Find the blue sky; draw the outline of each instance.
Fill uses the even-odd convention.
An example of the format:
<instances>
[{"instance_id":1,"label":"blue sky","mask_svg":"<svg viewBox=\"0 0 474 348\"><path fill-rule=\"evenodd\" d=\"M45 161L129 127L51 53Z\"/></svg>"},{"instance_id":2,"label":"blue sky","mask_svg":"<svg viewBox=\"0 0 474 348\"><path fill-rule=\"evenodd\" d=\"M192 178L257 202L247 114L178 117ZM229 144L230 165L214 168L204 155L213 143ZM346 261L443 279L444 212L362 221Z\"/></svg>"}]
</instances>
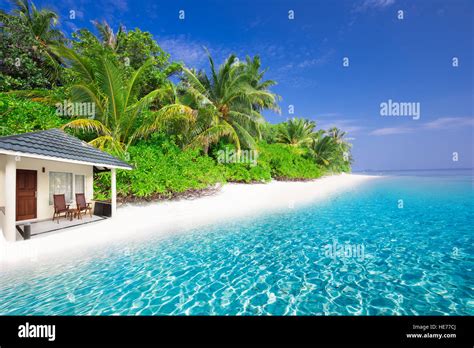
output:
<instances>
[{"instance_id":1,"label":"blue sky","mask_svg":"<svg viewBox=\"0 0 474 348\"><path fill-rule=\"evenodd\" d=\"M38 0L35 4L56 10L60 15L60 27L69 33L78 28L91 27L90 21L105 19L116 27L121 23L129 29L138 28L153 33L158 43L175 58L193 67L205 68L207 62L203 46L207 47L216 60L220 61L233 51L240 56L260 54L264 67L269 67L267 77L276 80L279 84L272 90L282 96L281 115L266 111L265 116L270 122L281 122L292 116L314 119L322 129L334 125L346 130L353 143L354 169L413 169L473 167L473 122L473 23L474 3L469 0L440 1L434 0L365 0L355 1L331 0L296 1L244 0L212 1L198 0L160 1L105 0ZM384 117L380 115L380 104L390 99L397 102L414 102L420 105L420 117L417 121L410 117ZM459 58L459 67L452 67L453 56ZM76 11L76 20L68 19L70 10ZM180 10L185 10L185 20L180 20L178 16ZM343 67L343 57L349 58L349 67ZM5 0L0 0L1 8L10 8ZM289 10L294 11L294 20L287 19ZM288 105L294 105L294 115L288 113ZM403 21L397 18L399 9L403 11ZM458 153L458 161L453 161L453 151Z\"/></svg>"}]
</instances>

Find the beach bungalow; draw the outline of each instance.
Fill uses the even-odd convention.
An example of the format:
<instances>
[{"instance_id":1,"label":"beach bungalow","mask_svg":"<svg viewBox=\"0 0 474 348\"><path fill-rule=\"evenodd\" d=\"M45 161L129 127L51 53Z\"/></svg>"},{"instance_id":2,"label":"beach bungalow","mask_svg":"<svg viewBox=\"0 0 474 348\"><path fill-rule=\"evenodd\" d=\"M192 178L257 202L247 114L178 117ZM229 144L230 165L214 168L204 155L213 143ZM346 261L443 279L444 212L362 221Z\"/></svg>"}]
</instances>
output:
<instances>
[{"instance_id":1,"label":"beach bungalow","mask_svg":"<svg viewBox=\"0 0 474 348\"><path fill-rule=\"evenodd\" d=\"M24 230L20 227L28 226L28 233L35 224L45 224L50 227L54 225L58 229L92 220L95 215L82 219L81 213L71 207L71 214L53 224L53 216L55 212L55 198L64 196L66 204L75 208L77 197L84 199L87 203L92 203L93 195L93 172L111 171L111 200L109 204L111 218L116 214L116 169L133 169L130 165L58 129L51 129L43 131L0 137L0 226L7 241L16 241Z\"/></svg>"}]
</instances>

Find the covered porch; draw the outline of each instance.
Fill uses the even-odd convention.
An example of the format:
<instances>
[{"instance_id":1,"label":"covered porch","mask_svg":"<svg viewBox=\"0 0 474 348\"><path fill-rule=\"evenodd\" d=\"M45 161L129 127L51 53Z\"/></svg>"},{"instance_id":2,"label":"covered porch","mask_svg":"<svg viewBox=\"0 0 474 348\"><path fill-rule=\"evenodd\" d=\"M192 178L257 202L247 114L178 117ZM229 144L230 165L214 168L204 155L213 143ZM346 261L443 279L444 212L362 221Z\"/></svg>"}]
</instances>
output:
<instances>
[{"instance_id":1,"label":"covered porch","mask_svg":"<svg viewBox=\"0 0 474 348\"><path fill-rule=\"evenodd\" d=\"M85 224L98 223L108 217L113 218L116 214L116 169L132 169L130 165L58 129L49 130L4 137L0 137L0 227L6 240L10 242L57 232ZM96 171L111 171L111 195L107 211L104 211L104 202L94 202L93 178ZM55 196L61 196L64 204L61 211L66 214L58 220L52 221L58 210ZM80 214L81 200L86 202L91 209L88 214Z\"/></svg>"},{"instance_id":2,"label":"covered porch","mask_svg":"<svg viewBox=\"0 0 474 348\"><path fill-rule=\"evenodd\" d=\"M53 233L57 233L67 229L78 227L86 224L97 223L105 220L110 217L95 215L90 216L88 215L80 219L63 219L58 223L50 219L41 221L26 222L17 222L16 225L17 233L16 240L29 239L43 236L47 234ZM100 228L100 225L97 226Z\"/></svg>"}]
</instances>

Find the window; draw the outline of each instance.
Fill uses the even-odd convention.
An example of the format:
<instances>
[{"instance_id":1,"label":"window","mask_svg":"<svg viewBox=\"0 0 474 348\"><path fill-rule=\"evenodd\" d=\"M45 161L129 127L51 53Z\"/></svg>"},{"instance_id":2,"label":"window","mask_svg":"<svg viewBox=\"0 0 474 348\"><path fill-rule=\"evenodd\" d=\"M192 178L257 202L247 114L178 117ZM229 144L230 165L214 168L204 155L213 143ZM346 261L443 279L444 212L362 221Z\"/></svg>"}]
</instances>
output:
<instances>
[{"instance_id":1,"label":"window","mask_svg":"<svg viewBox=\"0 0 474 348\"><path fill-rule=\"evenodd\" d=\"M52 205L53 203L53 194L65 194L66 202L73 202L73 190L72 173L54 172L49 172L49 204Z\"/></svg>"},{"instance_id":2,"label":"window","mask_svg":"<svg viewBox=\"0 0 474 348\"><path fill-rule=\"evenodd\" d=\"M85 176L83 175L75 175L75 193L85 193Z\"/></svg>"}]
</instances>

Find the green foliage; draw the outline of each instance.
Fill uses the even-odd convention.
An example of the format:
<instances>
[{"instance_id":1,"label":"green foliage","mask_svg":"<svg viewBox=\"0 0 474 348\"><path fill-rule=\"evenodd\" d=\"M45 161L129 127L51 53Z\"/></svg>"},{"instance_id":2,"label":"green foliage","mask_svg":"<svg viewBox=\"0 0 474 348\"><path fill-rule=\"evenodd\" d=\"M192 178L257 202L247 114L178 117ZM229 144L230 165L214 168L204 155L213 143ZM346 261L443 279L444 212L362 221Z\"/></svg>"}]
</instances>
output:
<instances>
[{"instance_id":1,"label":"green foliage","mask_svg":"<svg viewBox=\"0 0 474 348\"><path fill-rule=\"evenodd\" d=\"M146 199L169 198L207 188L217 183L232 182L266 182L272 179L283 180L307 180L317 178L326 173L349 172L352 159L350 153L351 145L344 137L346 133L336 128L315 131L315 121L293 119L274 125L265 121L261 111L268 109L279 112L278 101L279 97L269 90L277 82L264 79L265 72L258 56L240 61L232 54L218 68L209 54L209 72L182 67L179 63L170 62L170 55L163 51L150 33L135 29L127 32L121 25L116 32L106 23L94 22L97 35L84 28L72 34L73 39L66 48L64 34L56 28L57 14L45 9L38 9L28 0L15 0L15 10L10 14L0 12L0 91L22 90L14 93L0 94L0 136L59 127L67 128L92 145L128 160L136 168L131 171L117 171L118 194L125 199ZM56 114L55 102L73 101L94 103L96 113L93 118L64 119ZM109 195L110 173L100 173L95 182L97 198L102 199ZM217 153L221 149L235 151L236 155L233 160L221 162ZM256 162L245 160L242 149L258 150ZM167 79L176 72L183 72L177 87Z\"/></svg>"},{"instance_id":2,"label":"green foliage","mask_svg":"<svg viewBox=\"0 0 474 348\"><path fill-rule=\"evenodd\" d=\"M277 133L277 138L276 136L278 142L288 144L294 146L306 146L312 142L313 136L313 131L316 126L314 121L307 120L300 118L293 118L285 122L280 124Z\"/></svg>"},{"instance_id":3,"label":"green foliage","mask_svg":"<svg viewBox=\"0 0 474 348\"><path fill-rule=\"evenodd\" d=\"M262 139L263 140L268 143L273 143L277 142L277 138L278 132L279 129L281 124L274 124L267 122L266 122L261 125L261 129Z\"/></svg>"},{"instance_id":4,"label":"green foliage","mask_svg":"<svg viewBox=\"0 0 474 348\"><path fill-rule=\"evenodd\" d=\"M206 154L209 145L217 143L221 138L225 137L234 144L239 151L241 147L253 149L256 144L255 140L260 138L260 125L265 121L260 111L264 109L278 110L277 101L279 97L272 93L268 88L276 83L270 80L263 80L264 71L260 71L260 60L257 56L253 60L247 57L246 63L239 62L237 55L231 54L218 69L209 53L210 75L203 71L197 72L191 69L183 68L184 73L180 89L184 96L183 100L187 100L189 106L199 111L204 108L211 116L189 146L203 148Z\"/></svg>"},{"instance_id":5,"label":"green foliage","mask_svg":"<svg viewBox=\"0 0 474 348\"><path fill-rule=\"evenodd\" d=\"M145 135L158 129L163 120L173 119L194 119L194 112L190 108L176 103L171 102L152 113L148 112L153 101L165 95L174 97L174 89L170 83L162 88L154 90L144 96L140 97L140 84L147 68L153 64L151 58L130 76L125 73L118 63L107 59L107 53L89 58L63 46L59 46L55 49L68 63L77 76L76 83L70 87L72 101L82 103L87 102L95 105L95 114L93 118L77 118L62 127L82 131L96 131L97 137L88 143L101 149L108 149L118 156L122 153L136 140Z\"/></svg>"},{"instance_id":6,"label":"green foliage","mask_svg":"<svg viewBox=\"0 0 474 348\"><path fill-rule=\"evenodd\" d=\"M270 168L266 162L261 162L256 165L252 165L247 163L233 163L222 165L225 175L227 181L232 182L248 183L261 182L267 182L272 179Z\"/></svg>"},{"instance_id":7,"label":"green foliage","mask_svg":"<svg viewBox=\"0 0 474 348\"><path fill-rule=\"evenodd\" d=\"M0 92L0 135L2 136L55 128L60 127L65 121L56 115L56 109L53 107L45 105L45 104L11 96Z\"/></svg>"},{"instance_id":8,"label":"green foliage","mask_svg":"<svg viewBox=\"0 0 474 348\"><path fill-rule=\"evenodd\" d=\"M258 155L254 164L248 162L224 164L226 181L251 183L252 182L266 182L272 179L281 180L307 180L321 177L325 172L324 168L316 164L304 151L286 144L269 144L263 141L258 143L257 151Z\"/></svg>"},{"instance_id":9,"label":"green foliage","mask_svg":"<svg viewBox=\"0 0 474 348\"><path fill-rule=\"evenodd\" d=\"M130 171L119 170L117 174L117 193L123 198L131 199L138 198L145 199L168 198L193 190L201 190L220 182L225 182L224 173L214 160L207 156L201 156L197 150L182 150L171 142L166 141L160 144L156 143L142 143L129 147L130 163L134 165L134 170ZM99 199L109 196L110 178L108 173L98 174L96 186L96 194Z\"/></svg>"},{"instance_id":10,"label":"green foliage","mask_svg":"<svg viewBox=\"0 0 474 348\"><path fill-rule=\"evenodd\" d=\"M31 0L13 0L14 9L10 15L0 10L0 63L0 91L42 88L50 88L58 83L61 70L59 57L52 52L51 45L66 42L64 34L56 27L58 16L55 12L45 9L38 10Z\"/></svg>"},{"instance_id":11,"label":"green foliage","mask_svg":"<svg viewBox=\"0 0 474 348\"><path fill-rule=\"evenodd\" d=\"M95 23L97 29L101 37L96 37L93 33L86 29L81 29L73 34L72 48L81 55L89 59L93 59L97 56L101 56L117 65L126 77L130 77L133 73L144 65L148 60L152 60L152 64L148 65L144 73L144 77L139 82L140 96L143 96L167 83L167 78L180 70L181 65L177 63L168 61L170 57L168 53L164 52L155 40L150 32L144 32L137 28L131 31L126 31L121 26L116 34L105 21L103 24Z\"/></svg>"},{"instance_id":12,"label":"green foliage","mask_svg":"<svg viewBox=\"0 0 474 348\"><path fill-rule=\"evenodd\" d=\"M264 166L267 164L270 168L272 177L279 180L315 179L321 177L324 173L324 169L316 164L311 158L305 158L299 150L287 144L269 144L262 142L259 145L260 156L258 160L259 164Z\"/></svg>"},{"instance_id":13,"label":"green foliage","mask_svg":"<svg viewBox=\"0 0 474 348\"><path fill-rule=\"evenodd\" d=\"M314 134L312 143L308 150L315 161L326 168L329 173L351 172L350 166L352 159L350 152L352 145L343 139L346 133L334 127L327 132L321 130L315 133Z\"/></svg>"},{"instance_id":14,"label":"green foliage","mask_svg":"<svg viewBox=\"0 0 474 348\"><path fill-rule=\"evenodd\" d=\"M258 160L258 150L243 150L239 153L234 144L228 144L225 139L221 139L212 149L212 157L219 163L227 181L232 182L246 183L267 182L271 180L271 173L270 168L267 163Z\"/></svg>"},{"instance_id":15,"label":"green foliage","mask_svg":"<svg viewBox=\"0 0 474 348\"><path fill-rule=\"evenodd\" d=\"M0 24L1 28L0 33L0 92L4 92L12 90L20 90L42 88L50 88L56 80L51 74L52 64L43 56L43 51L39 46L29 27L20 17L12 16L0 12Z\"/></svg>"},{"instance_id":16,"label":"green foliage","mask_svg":"<svg viewBox=\"0 0 474 348\"><path fill-rule=\"evenodd\" d=\"M117 175L117 192L121 198L129 200L142 199L172 198L191 191L202 190L219 183L232 182L250 183L257 182L267 182L274 178L280 180L289 180L314 179L323 175L324 170L314 163L311 159L305 158L293 147L283 144L267 144L261 141L258 145L259 156L255 165L250 163L219 163L211 157L200 155L198 150L182 150L165 136L155 137L150 141L144 142L129 147L130 162L135 168L131 171L118 170ZM97 199L105 199L109 197L110 179L110 173L99 173L95 181L95 191Z\"/></svg>"}]
</instances>

